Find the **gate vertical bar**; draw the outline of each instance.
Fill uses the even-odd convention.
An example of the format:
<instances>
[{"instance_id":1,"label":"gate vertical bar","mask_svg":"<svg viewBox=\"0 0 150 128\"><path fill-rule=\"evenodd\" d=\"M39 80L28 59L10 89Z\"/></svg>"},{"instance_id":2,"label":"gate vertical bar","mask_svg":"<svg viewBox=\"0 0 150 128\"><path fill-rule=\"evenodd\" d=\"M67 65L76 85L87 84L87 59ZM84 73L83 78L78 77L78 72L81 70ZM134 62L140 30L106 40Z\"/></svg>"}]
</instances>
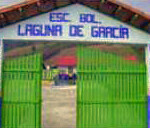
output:
<instances>
[{"instance_id":1,"label":"gate vertical bar","mask_svg":"<svg viewBox=\"0 0 150 128\"><path fill-rule=\"evenodd\" d=\"M39 106L40 109L38 110L40 110L39 115L40 116L39 121L39 128L42 128L42 104L41 106L42 100L42 86L40 86L40 91L39 89L40 93L39 91L40 99L39 103L40 101ZM40 85L42 85L42 78L41 80L42 76L42 73L43 69L42 68L44 67L40 66L39 65L40 70L39 68L40 74L39 86ZM43 53L42 54L41 52L40 57L39 59L38 57L40 65L42 65L43 61Z\"/></svg>"}]
</instances>

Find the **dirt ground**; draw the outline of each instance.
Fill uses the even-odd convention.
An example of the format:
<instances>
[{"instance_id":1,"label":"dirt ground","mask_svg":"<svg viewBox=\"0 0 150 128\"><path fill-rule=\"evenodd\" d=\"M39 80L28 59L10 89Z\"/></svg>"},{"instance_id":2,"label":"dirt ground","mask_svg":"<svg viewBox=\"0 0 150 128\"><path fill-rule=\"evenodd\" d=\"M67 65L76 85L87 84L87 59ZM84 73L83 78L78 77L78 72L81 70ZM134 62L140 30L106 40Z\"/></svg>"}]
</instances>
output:
<instances>
[{"instance_id":1,"label":"dirt ground","mask_svg":"<svg viewBox=\"0 0 150 128\"><path fill-rule=\"evenodd\" d=\"M42 124L43 128L75 128L76 126L76 86L56 86L44 85L43 88L43 92L42 113Z\"/></svg>"}]
</instances>

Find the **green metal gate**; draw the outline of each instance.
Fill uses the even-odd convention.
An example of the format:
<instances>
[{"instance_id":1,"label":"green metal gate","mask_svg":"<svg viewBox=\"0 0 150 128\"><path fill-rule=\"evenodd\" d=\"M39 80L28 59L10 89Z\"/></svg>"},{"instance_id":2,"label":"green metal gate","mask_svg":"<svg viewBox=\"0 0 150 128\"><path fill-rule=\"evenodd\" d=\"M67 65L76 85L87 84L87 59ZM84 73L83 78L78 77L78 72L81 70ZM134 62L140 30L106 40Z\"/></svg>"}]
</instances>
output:
<instances>
[{"instance_id":1,"label":"green metal gate","mask_svg":"<svg viewBox=\"0 0 150 128\"><path fill-rule=\"evenodd\" d=\"M144 63L137 62L133 63L127 60L124 60L123 58L116 54L105 52L100 51L99 49L95 49L82 46L79 46L77 51L78 57L78 62L77 69L78 73L77 86L77 128L147 128L147 92L146 71L146 67Z\"/></svg>"},{"instance_id":2,"label":"green metal gate","mask_svg":"<svg viewBox=\"0 0 150 128\"><path fill-rule=\"evenodd\" d=\"M2 76L3 74L2 85L2 128L41 128L41 84L42 64L42 54L38 53L28 55L24 56L13 59L4 60L3 67L3 71Z\"/></svg>"}]
</instances>

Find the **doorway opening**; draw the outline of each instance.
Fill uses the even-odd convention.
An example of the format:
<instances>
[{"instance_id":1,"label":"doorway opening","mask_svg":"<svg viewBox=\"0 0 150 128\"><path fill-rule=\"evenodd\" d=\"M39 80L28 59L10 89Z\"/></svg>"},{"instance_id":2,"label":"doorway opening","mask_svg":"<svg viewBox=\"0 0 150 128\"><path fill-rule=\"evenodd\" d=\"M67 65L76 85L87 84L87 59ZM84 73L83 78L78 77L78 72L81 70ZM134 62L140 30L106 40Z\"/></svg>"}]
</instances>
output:
<instances>
[{"instance_id":1,"label":"doorway opening","mask_svg":"<svg viewBox=\"0 0 150 128\"><path fill-rule=\"evenodd\" d=\"M38 113L32 113L35 115L35 119L25 124L20 120L18 118L25 115L26 111L29 107L21 112L19 108L12 107L6 114L9 118L4 117L2 125L11 127L13 125L20 128L22 123L24 126L29 126L38 127L37 121L43 128L55 127L60 128L78 128L95 127L99 128L104 127L120 127L120 128L133 126L140 127L147 127L147 96L146 70L144 45L112 44L104 44L82 43L78 44L75 42L59 42L25 41L4 41L4 62L7 60L14 60L17 58L25 56L29 58L23 60L30 60L31 65L36 65L36 63L40 63L40 61L35 62L28 57L32 54L38 53L42 54L41 67L42 71L41 74L42 84L41 91L36 92L35 100L41 92L42 96L42 101L41 106L34 108L40 113L41 109L41 118L36 119ZM14 96L15 92L11 93L10 88L14 86L15 82L12 80L9 84L8 89L3 90L3 97L8 97L4 94L10 93L14 97L19 97L19 95ZM3 105L4 110L10 108ZM11 120L13 116L17 116L15 120ZM17 120L18 125L14 124ZM9 69L5 74L6 74L11 70ZM10 120L8 124L6 120ZM26 92L30 90L23 90ZM22 66L25 63L21 63ZM14 77L10 78L14 80ZM14 101L12 105L14 107ZM27 95L28 93L23 94Z\"/></svg>"}]
</instances>

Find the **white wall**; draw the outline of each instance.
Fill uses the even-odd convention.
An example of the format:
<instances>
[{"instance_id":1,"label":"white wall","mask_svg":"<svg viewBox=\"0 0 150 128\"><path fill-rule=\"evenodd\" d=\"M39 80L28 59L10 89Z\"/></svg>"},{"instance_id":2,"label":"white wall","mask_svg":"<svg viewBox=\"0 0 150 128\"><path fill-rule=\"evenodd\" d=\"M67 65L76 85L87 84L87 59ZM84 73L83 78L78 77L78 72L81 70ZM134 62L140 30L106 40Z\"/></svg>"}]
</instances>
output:
<instances>
[{"instance_id":1,"label":"white wall","mask_svg":"<svg viewBox=\"0 0 150 128\"><path fill-rule=\"evenodd\" d=\"M21 22L19 22L10 26L8 26L2 29L0 29L0 38L3 39L11 39L38 40L58 40L83 41L88 42L86 41L99 42L109 42L129 43L136 43L143 44L148 43L150 39L150 35L142 31L117 20L89 8L85 6L77 4L73 5L71 5L64 8L59 9L52 12L59 13L65 12L70 13L68 17L71 21L66 23L62 22L52 22L49 20L49 16L51 12L31 18ZM18 26L21 25L21 31L25 32L25 26L28 24L39 24L44 26L45 25L62 25L63 27L63 36L33 36L29 35L25 36L18 36ZM91 27L94 26L107 26L118 27L121 25L129 29L129 37L128 39L114 38L96 38L91 36ZM83 25L84 27L83 29L84 37L72 37L68 34L70 25ZM80 16L80 14L94 14L96 18L96 20L101 22L101 24L93 23L83 23L79 22ZM77 10L78 8L78 12L77 14Z\"/></svg>"}]
</instances>

